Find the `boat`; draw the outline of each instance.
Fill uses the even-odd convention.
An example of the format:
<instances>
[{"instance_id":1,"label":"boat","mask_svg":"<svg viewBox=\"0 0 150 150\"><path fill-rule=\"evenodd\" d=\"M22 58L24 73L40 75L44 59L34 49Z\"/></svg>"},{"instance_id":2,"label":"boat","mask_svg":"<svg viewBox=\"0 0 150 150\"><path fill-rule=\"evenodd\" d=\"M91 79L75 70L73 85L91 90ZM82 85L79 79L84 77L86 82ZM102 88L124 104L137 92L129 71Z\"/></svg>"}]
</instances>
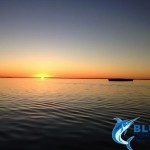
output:
<instances>
[{"instance_id":1,"label":"boat","mask_svg":"<svg viewBox=\"0 0 150 150\"><path fill-rule=\"evenodd\" d=\"M110 78L107 80L112 81L133 81L134 79L121 78Z\"/></svg>"}]
</instances>

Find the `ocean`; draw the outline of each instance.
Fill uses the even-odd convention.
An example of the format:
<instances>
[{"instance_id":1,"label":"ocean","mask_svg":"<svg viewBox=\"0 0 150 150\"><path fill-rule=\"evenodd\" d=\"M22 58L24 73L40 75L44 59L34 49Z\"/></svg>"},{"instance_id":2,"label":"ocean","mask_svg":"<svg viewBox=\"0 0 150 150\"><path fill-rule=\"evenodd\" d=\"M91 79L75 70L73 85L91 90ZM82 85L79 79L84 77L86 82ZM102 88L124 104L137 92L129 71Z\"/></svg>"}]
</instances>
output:
<instances>
[{"instance_id":1,"label":"ocean","mask_svg":"<svg viewBox=\"0 0 150 150\"><path fill-rule=\"evenodd\" d=\"M108 80L96 79L48 79L26 78L1 78L0 81L0 150L52 150L123 150L127 150L126 146L116 143L112 138L112 131L116 123L116 122L113 118L119 117L124 120L129 120L137 117L141 117L135 122L138 124L150 125L150 80L135 80L132 82L109 82ZM131 147L135 150L150 150L150 141L146 141L138 142L135 137L131 142ZM122 138L125 140L134 135L133 128L133 124Z\"/></svg>"}]
</instances>

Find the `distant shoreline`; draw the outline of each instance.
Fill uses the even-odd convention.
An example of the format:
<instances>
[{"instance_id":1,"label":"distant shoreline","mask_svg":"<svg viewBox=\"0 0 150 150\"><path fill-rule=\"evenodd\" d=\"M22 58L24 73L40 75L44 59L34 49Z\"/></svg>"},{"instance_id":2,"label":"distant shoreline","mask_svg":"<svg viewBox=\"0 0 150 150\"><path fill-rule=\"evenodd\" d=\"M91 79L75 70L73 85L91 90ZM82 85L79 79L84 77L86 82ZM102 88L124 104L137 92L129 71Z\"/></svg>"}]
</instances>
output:
<instances>
[{"instance_id":1,"label":"distant shoreline","mask_svg":"<svg viewBox=\"0 0 150 150\"><path fill-rule=\"evenodd\" d=\"M46 79L106 79L107 80L111 78L74 78L60 77L43 77ZM0 77L1 78L36 78L34 79L38 78L42 78L40 77ZM138 78L140 79L133 79L136 80L150 80L150 79L144 79L140 78L142 79Z\"/></svg>"}]
</instances>

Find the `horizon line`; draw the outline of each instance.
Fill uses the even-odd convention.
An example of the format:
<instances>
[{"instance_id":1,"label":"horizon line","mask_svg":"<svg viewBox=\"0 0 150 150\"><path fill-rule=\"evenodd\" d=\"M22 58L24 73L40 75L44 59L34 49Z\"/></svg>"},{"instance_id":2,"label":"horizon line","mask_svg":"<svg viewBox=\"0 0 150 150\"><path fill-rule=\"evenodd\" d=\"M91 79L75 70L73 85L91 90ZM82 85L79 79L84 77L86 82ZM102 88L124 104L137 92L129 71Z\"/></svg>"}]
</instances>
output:
<instances>
[{"instance_id":1,"label":"horizon line","mask_svg":"<svg viewBox=\"0 0 150 150\"><path fill-rule=\"evenodd\" d=\"M115 78L108 78L94 77L43 77L46 78L59 79L117 79ZM0 78L42 78L40 77L18 77L4 76L0 76ZM127 79L140 80L150 80L150 78L118 78L121 79Z\"/></svg>"}]
</instances>

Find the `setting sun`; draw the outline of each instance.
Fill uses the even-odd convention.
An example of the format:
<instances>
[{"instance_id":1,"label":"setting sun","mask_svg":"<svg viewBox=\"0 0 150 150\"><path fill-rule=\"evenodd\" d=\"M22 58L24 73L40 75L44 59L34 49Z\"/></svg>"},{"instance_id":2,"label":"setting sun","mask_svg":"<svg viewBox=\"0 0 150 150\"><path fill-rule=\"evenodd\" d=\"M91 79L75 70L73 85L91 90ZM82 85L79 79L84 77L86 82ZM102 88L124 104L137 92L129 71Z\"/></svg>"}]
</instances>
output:
<instances>
[{"instance_id":1,"label":"setting sun","mask_svg":"<svg viewBox=\"0 0 150 150\"><path fill-rule=\"evenodd\" d=\"M43 79L49 77L53 77L47 74L41 73L42 74L38 74L33 77L35 77Z\"/></svg>"}]
</instances>

